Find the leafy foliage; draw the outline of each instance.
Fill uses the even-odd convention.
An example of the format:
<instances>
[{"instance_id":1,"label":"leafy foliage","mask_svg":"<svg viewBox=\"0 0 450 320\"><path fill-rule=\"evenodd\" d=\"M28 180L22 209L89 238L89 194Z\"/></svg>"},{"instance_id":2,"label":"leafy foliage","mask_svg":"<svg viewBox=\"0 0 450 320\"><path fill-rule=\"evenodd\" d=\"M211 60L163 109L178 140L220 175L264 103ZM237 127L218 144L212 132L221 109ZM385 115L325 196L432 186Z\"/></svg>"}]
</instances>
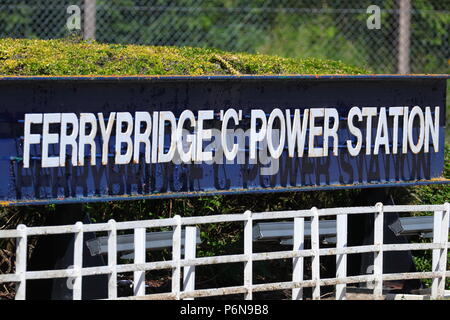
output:
<instances>
[{"instance_id":1,"label":"leafy foliage","mask_svg":"<svg viewBox=\"0 0 450 320\"><path fill-rule=\"evenodd\" d=\"M219 50L188 47L165 47L90 43L72 38L67 40L0 39L0 74L5 75L212 75L237 73L244 74L337 74L341 73L354 74L362 74L365 70L334 61L311 58L309 59L283 58L275 56L246 54L247 53L232 53Z\"/></svg>"}]
</instances>

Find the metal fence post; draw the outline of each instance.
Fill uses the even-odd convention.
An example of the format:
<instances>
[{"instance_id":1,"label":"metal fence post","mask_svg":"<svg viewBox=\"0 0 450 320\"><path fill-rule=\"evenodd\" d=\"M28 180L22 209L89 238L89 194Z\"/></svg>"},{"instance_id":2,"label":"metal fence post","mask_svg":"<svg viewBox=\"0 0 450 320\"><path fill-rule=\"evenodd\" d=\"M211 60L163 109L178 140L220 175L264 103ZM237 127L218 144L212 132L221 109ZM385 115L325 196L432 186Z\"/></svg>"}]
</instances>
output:
<instances>
[{"instance_id":1,"label":"metal fence post","mask_svg":"<svg viewBox=\"0 0 450 320\"><path fill-rule=\"evenodd\" d=\"M432 281L432 286L431 297L434 299L443 298L445 294L445 277L447 261L449 217L450 204L446 203L445 204L446 209L443 211L436 211L434 215L433 242L437 244L441 244L442 248L438 249L434 249L432 255L432 271L442 273L442 276L438 278L434 278Z\"/></svg>"},{"instance_id":2,"label":"metal fence post","mask_svg":"<svg viewBox=\"0 0 450 320\"><path fill-rule=\"evenodd\" d=\"M411 26L411 0L400 0L399 17L399 26L398 49L398 73L403 74L410 73L410 48Z\"/></svg>"},{"instance_id":3,"label":"metal fence post","mask_svg":"<svg viewBox=\"0 0 450 320\"><path fill-rule=\"evenodd\" d=\"M108 233L108 264L110 271L108 281L108 299L117 299L117 271L116 267L117 261L117 236L116 221L113 219L109 219L108 224L110 229Z\"/></svg>"},{"instance_id":4,"label":"metal fence post","mask_svg":"<svg viewBox=\"0 0 450 320\"><path fill-rule=\"evenodd\" d=\"M246 255L247 259L244 266L244 285L247 290L245 297L246 300L252 300L253 296L252 295L252 288L253 266L252 260L253 240L253 222L252 215L251 211L246 211L245 213L247 220L245 220L244 235L244 254Z\"/></svg>"},{"instance_id":5,"label":"metal fence post","mask_svg":"<svg viewBox=\"0 0 450 320\"><path fill-rule=\"evenodd\" d=\"M383 240L383 227L384 223L383 204L378 202L375 207L376 207L375 217L374 222L374 245L379 248L374 253L374 268L375 284L373 293L375 299L382 299L383 277Z\"/></svg>"},{"instance_id":6,"label":"metal fence post","mask_svg":"<svg viewBox=\"0 0 450 320\"><path fill-rule=\"evenodd\" d=\"M82 300L82 277L81 273L83 265L83 222L78 222L75 224L77 231L75 234L74 249L74 260L73 269L75 273L73 285L73 300Z\"/></svg>"},{"instance_id":7,"label":"metal fence post","mask_svg":"<svg viewBox=\"0 0 450 320\"><path fill-rule=\"evenodd\" d=\"M347 214L336 215L336 232L337 236L336 249L342 249L347 247L347 221L348 219ZM347 274L347 254L337 254L336 257L336 278L346 278ZM346 299L346 284L336 284L336 300L342 300Z\"/></svg>"},{"instance_id":8,"label":"metal fence post","mask_svg":"<svg viewBox=\"0 0 450 320\"><path fill-rule=\"evenodd\" d=\"M25 300L26 296L26 280L27 258L27 226L21 224L16 227L20 234L20 237L16 239L16 264L15 269L16 267L15 273L19 276L20 280L16 285L16 291L15 300Z\"/></svg>"},{"instance_id":9,"label":"metal fence post","mask_svg":"<svg viewBox=\"0 0 450 320\"><path fill-rule=\"evenodd\" d=\"M84 0L84 39L87 40L95 40L96 38L96 0Z\"/></svg>"},{"instance_id":10,"label":"metal fence post","mask_svg":"<svg viewBox=\"0 0 450 320\"><path fill-rule=\"evenodd\" d=\"M195 226L187 226L185 232L184 256L185 260L190 259L195 259L196 255L196 232L197 230ZM195 266L186 266L183 270L183 291L195 291ZM184 300L195 300L192 298L187 298Z\"/></svg>"},{"instance_id":11,"label":"metal fence post","mask_svg":"<svg viewBox=\"0 0 450 320\"><path fill-rule=\"evenodd\" d=\"M135 246L134 255L134 264L144 264L146 259L145 260L146 250L146 228L136 228L134 232L134 248ZM145 271L134 271L134 296L141 296L145 295Z\"/></svg>"},{"instance_id":12,"label":"metal fence post","mask_svg":"<svg viewBox=\"0 0 450 320\"><path fill-rule=\"evenodd\" d=\"M293 251L300 251L304 249L304 218L294 218L294 224L293 247ZM303 257L295 257L293 260L293 281L296 282L303 281L304 259ZM292 300L303 300L303 288L293 288L292 291Z\"/></svg>"},{"instance_id":13,"label":"metal fence post","mask_svg":"<svg viewBox=\"0 0 450 320\"><path fill-rule=\"evenodd\" d=\"M173 238L172 245L173 243L172 255L172 259L176 266L172 270L172 293L175 293L177 301L180 299L180 283L181 269L180 265L181 255L181 227L182 229L181 220L181 216L177 215L173 217L176 221L176 224L174 228Z\"/></svg>"},{"instance_id":14,"label":"metal fence post","mask_svg":"<svg viewBox=\"0 0 450 320\"><path fill-rule=\"evenodd\" d=\"M320 254L319 249L320 251L319 234L319 221L318 210L315 206L311 210L312 214L311 221L311 248L314 254L312 258L312 279L315 283L315 286L313 288L312 298L315 300L320 300Z\"/></svg>"}]
</instances>

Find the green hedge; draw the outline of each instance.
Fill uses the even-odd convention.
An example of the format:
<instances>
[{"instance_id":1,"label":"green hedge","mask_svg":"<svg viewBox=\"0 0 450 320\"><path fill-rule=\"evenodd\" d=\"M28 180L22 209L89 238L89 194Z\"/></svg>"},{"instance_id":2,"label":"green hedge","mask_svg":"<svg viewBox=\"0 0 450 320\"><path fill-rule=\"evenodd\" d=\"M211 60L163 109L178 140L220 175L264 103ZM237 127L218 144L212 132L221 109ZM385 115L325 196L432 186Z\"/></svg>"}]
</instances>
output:
<instances>
[{"instance_id":1,"label":"green hedge","mask_svg":"<svg viewBox=\"0 0 450 320\"><path fill-rule=\"evenodd\" d=\"M176 75L254 74L356 74L365 73L363 69L349 66L337 61L323 60L312 58L306 59L284 58L260 54L232 53L214 49L210 49L187 47L166 47L89 43L74 38L67 40L52 40L0 39L0 75Z\"/></svg>"}]
</instances>

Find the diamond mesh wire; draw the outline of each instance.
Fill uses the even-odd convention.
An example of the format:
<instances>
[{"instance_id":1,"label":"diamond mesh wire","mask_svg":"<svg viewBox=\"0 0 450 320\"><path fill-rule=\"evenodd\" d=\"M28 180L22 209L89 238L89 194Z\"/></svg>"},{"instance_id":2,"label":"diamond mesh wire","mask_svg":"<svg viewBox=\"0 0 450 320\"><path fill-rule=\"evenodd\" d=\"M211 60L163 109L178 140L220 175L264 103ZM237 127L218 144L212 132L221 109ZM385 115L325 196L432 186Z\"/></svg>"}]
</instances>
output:
<instances>
[{"instance_id":1,"label":"diamond mesh wire","mask_svg":"<svg viewBox=\"0 0 450 320\"><path fill-rule=\"evenodd\" d=\"M382 73L396 73L398 69L399 27L399 0L343 0L339 1L321 0L132 0L0 0L0 37L53 39L67 37L70 32L65 24L71 15L66 10L71 4L80 7L81 34L86 33L85 4L90 1L94 3L95 15L95 37L97 41L111 43L211 47L232 51L273 54L289 57L313 57L334 59L367 68L373 72ZM449 33L450 27L450 0L411 0L410 51L410 69L412 73L449 73L450 64ZM367 22L371 14L366 11L371 4L380 7L380 29L368 29Z\"/></svg>"}]
</instances>

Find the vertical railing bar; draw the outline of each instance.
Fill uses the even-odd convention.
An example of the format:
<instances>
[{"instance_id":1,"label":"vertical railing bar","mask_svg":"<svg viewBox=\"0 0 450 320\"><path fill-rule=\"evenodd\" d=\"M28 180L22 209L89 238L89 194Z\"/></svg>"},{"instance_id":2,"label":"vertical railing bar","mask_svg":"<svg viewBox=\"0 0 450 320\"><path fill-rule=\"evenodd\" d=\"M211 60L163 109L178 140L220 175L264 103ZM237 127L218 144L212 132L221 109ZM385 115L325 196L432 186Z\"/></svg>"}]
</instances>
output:
<instances>
[{"instance_id":1,"label":"vertical railing bar","mask_svg":"<svg viewBox=\"0 0 450 320\"><path fill-rule=\"evenodd\" d=\"M383 204L377 202L374 223L374 245L378 246L378 250L374 254L374 268L375 284L373 292L375 299L382 299L383 291L382 293L383 283L383 252L382 247L384 239L383 240L384 223Z\"/></svg>"},{"instance_id":2,"label":"vertical railing bar","mask_svg":"<svg viewBox=\"0 0 450 320\"><path fill-rule=\"evenodd\" d=\"M320 291L321 293L320 284L320 255L319 248L320 250L319 235L319 220L318 211L316 207L311 208L312 215L311 220L311 248L314 254L312 258L312 280L316 282L315 286L313 288L312 298L315 300L320 300Z\"/></svg>"},{"instance_id":3,"label":"vertical railing bar","mask_svg":"<svg viewBox=\"0 0 450 320\"><path fill-rule=\"evenodd\" d=\"M142 264L146 262L146 228L136 228L134 231L134 263L137 264ZM141 296L145 295L145 271L134 271L134 296Z\"/></svg>"},{"instance_id":4,"label":"vertical railing bar","mask_svg":"<svg viewBox=\"0 0 450 320\"><path fill-rule=\"evenodd\" d=\"M108 299L117 299L117 233L116 222L114 219L110 219L108 222L110 229L108 233L108 265L110 269L110 273L108 279Z\"/></svg>"},{"instance_id":5,"label":"vertical railing bar","mask_svg":"<svg viewBox=\"0 0 450 320\"><path fill-rule=\"evenodd\" d=\"M16 258L15 273L19 276L19 280L16 284L16 289L15 300L25 300L26 296L26 280L27 258L27 227L22 224L17 226L18 233L19 232L21 236L16 239Z\"/></svg>"},{"instance_id":6,"label":"vertical railing bar","mask_svg":"<svg viewBox=\"0 0 450 320\"><path fill-rule=\"evenodd\" d=\"M172 244L173 248L172 249L172 259L176 266L172 270L172 293L176 294L176 299L179 300L180 298L180 286L181 268L180 264L181 260L181 227L182 229L181 221L181 216L177 215L173 217L176 221L176 225L174 226L174 230Z\"/></svg>"},{"instance_id":7,"label":"vertical railing bar","mask_svg":"<svg viewBox=\"0 0 450 320\"><path fill-rule=\"evenodd\" d=\"M244 232L244 253L247 257L247 261L245 262L244 269L244 285L248 292L245 294L245 300L252 300L253 296L252 291L253 264L252 260L253 246L253 222L252 215L251 211L247 211L243 214L245 214L247 218L245 221Z\"/></svg>"},{"instance_id":8,"label":"vertical railing bar","mask_svg":"<svg viewBox=\"0 0 450 320\"><path fill-rule=\"evenodd\" d=\"M185 228L184 254L184 259L186 260L191 259L195 259L196 255L196 237L197 229L196 227L189 226ZM195 266L188 266L183 268L183 291L195 291ZM194 300L194 298L187 298L184 300Z\"/></svg>"},{"instance_id":9,"label":"vertical railing bar","mask_svg":"<svg viewBox=\"0 0 450 320\"><path fill-rule=\"evenodd\" d=\"M441 226L441 243L443 247L442 252L440 256L440 272L442 273L442 277L439 284L438 293L438 298L443 299L445 295L446 275L447 262L448 244L449 229L450 215L450 203L445 202L445 209L443 212L443 216Z\"/></svg>"},{"instance_id":10,"label":"vertical railing bar","mask_svg":"<svg viewBox=\"0 0 450 320\"><path fill-rule=\"evenodd\" d=\"M336 216L336 231L337 237L336 248L340 249L347 247L347 226L348 216L345 214ZM336 256L336 278L347 278L347 254L341 254ZM336 300L342 300L346 299L346 284L336 284Z\"/></svg>"},{"instance_id":11,"label":"vertical railing bar","mask_svg":"<svg viewBox=\"0 0 450 320\"><path fill-rule=\"evenodd\" d=\"M433 243L439 244L441 239L441 234L442 228L441 228L443 213L443 211L435 211L433 218ZM432 249L432 271L435 272L439 271L440 265L439 266L441 251L441 249ZM435 278L432 280L431 293L431 299L438 299L438 291L440 282L440 278Z\"/></svg>"},{"instance_id":12,"label":"vertical railing bar","mask_svg":"<svg viewBox=\"0 0 450 320\"><path fill-rule=\"evenodd\" d=\"M445 294L445 284L447 263L448 241L448 234L450 210L450 204L445 202L445 210L435 212L434 217L434 221L433 242L441 244L443 248L433 250L432 263L432 271L442 273L442 276L438 278L434 278L432 282L432 288L431 297L434 299L440 299L444 298Z\"/></svg>"},{"instance_id":13,"label":"vertical railing bar","mask_svg":"<svg viewBox=\"0 0 450 320\"><path fill-rule=\"evenodd\" d=\"M74 250L74 260L73 266L75 275L73 285L73 300L82 300L82 277L81 272L83 265L83 240L84 236L83 231L83 223L79 221L75 224L77 232L75 233Z\"/></svg>"},{"instance_id":14,"label":"vertical railing bar","mask_svg":"<svg viewBox=\"0 0 450 320\"><path fill-rule=\"evenodd\" d=\"M293 247L293 251L299 251L304 250L304 218L294 218L294 224ZM299 282L304 280L304 274L303 276L304 268L304 257L297 257L293 259L293 282ZM292 300L303 300L303 288L293 288L292 291Z\"/></svg>"}]
</instances>

